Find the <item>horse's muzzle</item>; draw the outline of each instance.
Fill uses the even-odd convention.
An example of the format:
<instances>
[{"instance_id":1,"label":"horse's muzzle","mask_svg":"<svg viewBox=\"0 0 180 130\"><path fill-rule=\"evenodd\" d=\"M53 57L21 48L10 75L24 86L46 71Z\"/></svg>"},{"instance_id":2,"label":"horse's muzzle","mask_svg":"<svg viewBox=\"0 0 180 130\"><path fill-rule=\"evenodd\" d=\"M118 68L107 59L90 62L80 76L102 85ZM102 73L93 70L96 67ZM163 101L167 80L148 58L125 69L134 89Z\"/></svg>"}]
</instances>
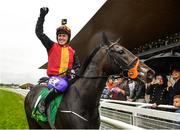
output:
<instances>
[{"instance_id":1,"label":"horse's muzzle","mask_svg":"<svg viewBox=\"0 0 180 130\"><path fill-rule=\"evenodd\" d=\"M146 83L148 83L152 81L155 75L155 74L154 70L153 70L141 61L140 62L140 63L138 67L138 71L139 73L138 78L142 81Z\"/></svg>"}]
</instances>

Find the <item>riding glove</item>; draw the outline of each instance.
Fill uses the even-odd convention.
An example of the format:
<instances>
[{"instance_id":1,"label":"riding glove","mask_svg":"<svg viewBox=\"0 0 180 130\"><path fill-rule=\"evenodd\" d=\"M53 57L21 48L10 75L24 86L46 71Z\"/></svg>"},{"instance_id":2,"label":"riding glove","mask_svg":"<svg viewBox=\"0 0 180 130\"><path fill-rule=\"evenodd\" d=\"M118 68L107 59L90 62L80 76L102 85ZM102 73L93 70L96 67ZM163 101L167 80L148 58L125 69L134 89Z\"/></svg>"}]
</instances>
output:
<instances>
[{"instance_id":1,"label":"riding glove","mask_svg":"<svg viewBox=\"0 0 180 130\"><path fill-rule=\"evenodd\" d=\"M43 18L44 18L46 14L47 14L49 10L48 7L43 7L41 8L40 9L40 17Z\"/></svg>"}]
</instances>

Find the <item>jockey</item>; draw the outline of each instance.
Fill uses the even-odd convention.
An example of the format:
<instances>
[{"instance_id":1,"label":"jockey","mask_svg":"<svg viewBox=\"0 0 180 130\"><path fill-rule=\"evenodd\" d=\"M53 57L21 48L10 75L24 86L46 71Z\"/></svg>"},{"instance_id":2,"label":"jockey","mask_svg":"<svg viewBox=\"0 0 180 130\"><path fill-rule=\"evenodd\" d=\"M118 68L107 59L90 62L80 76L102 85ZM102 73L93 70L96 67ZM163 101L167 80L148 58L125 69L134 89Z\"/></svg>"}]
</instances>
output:
<instances>
[{"instance_id":1,"label":"jockey","mask_svg":"<svg viewBox=\"0 0 180 130\"><path fill-rule=\"evenodd\" d=\"M40 16L38 19L36 26L36 34L46 49L48 54L48 62L47 75L49 76L48 87L50 89L51 89L49 93L46 97L44 103L44 111L49 104L53 97L54 98L55 91L61 92L63 92L67 89L68 85L68 81L69 78L66 71L74 69L77 71L77 70L80 66L80 65L77 54L76 53L74 49L69 45L71 34L71 30L65 25L67 21L64 18L62 21L62 25L56 29L56 35L57 43L49 39L49 37L44 34L43 29L43 24L45 20L45 17L49 10L47 7L44 7L40 9Z\"/></svg>"}]
</instances>

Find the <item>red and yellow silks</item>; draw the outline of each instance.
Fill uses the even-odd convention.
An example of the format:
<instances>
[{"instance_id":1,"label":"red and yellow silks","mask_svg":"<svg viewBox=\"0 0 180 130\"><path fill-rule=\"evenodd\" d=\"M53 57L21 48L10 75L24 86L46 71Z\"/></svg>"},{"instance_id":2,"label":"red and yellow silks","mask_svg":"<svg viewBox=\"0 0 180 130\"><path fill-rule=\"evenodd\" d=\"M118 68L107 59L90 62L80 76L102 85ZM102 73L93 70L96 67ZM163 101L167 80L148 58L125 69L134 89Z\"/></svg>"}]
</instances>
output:
<instances>
[{"instance_id":1,"label":"red and yellow silks","mask_svg":"<svg viewBox=\"0 0 180 130\"><path fill-rule=\"evenodd\" d=\"M48 64L47 75L49 76L53 76L58 75L72 68L74 60L74 53L75 51L69 46L68 45L64 47L59 45L60 44L53 44L52 47L48 53Z\"/></svg>"}]
</instances>

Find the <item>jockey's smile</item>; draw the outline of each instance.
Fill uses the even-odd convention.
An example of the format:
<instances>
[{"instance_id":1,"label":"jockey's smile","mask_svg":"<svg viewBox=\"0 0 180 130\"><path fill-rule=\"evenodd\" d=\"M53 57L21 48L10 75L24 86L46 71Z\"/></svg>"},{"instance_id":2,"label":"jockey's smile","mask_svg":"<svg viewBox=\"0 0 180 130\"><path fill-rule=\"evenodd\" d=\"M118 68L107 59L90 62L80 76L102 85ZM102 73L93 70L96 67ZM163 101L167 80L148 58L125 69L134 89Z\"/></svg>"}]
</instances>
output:
<instances>
[{"instance_id":1,"label":"jockey's smile","mask_svg":"<svg viewBox=\"0 0 180 130\"><path fill-rule=\"evenodd\" d=\"M65 45L68 41L68 35L66 34L58 34L57 40L58 38L58 43L61 45Z\"/></svg>"}]
</instances>

